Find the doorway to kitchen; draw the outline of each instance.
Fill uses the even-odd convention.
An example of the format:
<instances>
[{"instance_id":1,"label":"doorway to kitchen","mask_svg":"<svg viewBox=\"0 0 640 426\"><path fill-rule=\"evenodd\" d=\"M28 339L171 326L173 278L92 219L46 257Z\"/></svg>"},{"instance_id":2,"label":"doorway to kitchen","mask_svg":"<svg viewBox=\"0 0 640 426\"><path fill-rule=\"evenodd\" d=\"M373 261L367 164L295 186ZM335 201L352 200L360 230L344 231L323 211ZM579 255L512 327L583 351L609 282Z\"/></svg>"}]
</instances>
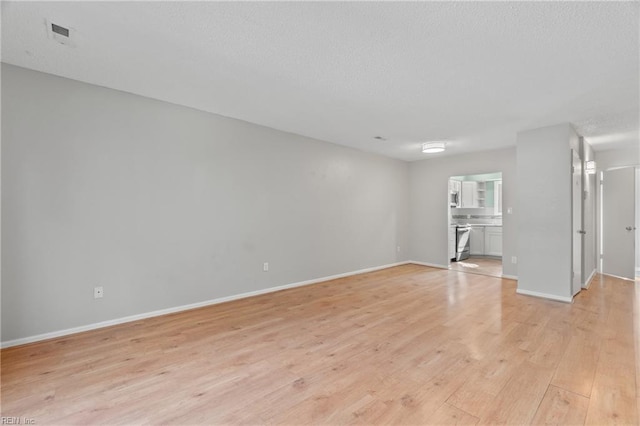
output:
<instances>
[{"instance_id":1,"label":"doorway to kitchen","mask_svg":"<svg viewBox=\"0 0 640 426\"><path fill-rule=\"evenodd\" d=\"M449 218L448 223L449 243L448 247L449 269L458 271L493 276L502 278L502 172L481 174L453 176L449 179Z\"/></svg>"}]
</instances>

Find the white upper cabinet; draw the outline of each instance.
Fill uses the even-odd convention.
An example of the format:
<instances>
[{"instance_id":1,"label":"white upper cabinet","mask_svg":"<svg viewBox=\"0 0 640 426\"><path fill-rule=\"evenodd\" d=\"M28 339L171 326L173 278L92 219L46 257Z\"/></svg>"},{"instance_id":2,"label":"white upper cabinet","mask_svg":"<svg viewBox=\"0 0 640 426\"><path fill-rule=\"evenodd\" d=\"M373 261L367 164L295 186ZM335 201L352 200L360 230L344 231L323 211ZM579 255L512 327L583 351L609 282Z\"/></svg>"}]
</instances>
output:
<instances>
[{"instance_id":1,"label":"white upper cabinet","mask_svg":"<svg viewBox=\"0 0 640 426\"><path fill-rule=\"evenodd\" d=\"M462 181L461 202L461 208L474 208L478 207L478 182L472 181Z\"/></svg>"}]
</instances>

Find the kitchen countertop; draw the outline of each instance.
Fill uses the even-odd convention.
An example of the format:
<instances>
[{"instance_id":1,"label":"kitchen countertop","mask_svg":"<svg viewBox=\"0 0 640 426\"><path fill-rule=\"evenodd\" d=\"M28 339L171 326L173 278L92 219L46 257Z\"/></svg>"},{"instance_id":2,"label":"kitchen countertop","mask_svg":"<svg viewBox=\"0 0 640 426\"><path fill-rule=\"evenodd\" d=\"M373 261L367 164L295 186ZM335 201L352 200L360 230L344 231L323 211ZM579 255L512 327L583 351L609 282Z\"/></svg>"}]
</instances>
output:
<instances>
[{"instance_id":1,"label":"kitchen countertop","mask_svg":"<svg viewBox=\"0 0 640 426\"><path fill-rule=\"evenodd\" d=\"M470 223L472 224L464 223L459 223L457 224L451 224L451 226L462 226L481 227L502 227L502 224L480 224Z\"/></svg>"}]
</instances>

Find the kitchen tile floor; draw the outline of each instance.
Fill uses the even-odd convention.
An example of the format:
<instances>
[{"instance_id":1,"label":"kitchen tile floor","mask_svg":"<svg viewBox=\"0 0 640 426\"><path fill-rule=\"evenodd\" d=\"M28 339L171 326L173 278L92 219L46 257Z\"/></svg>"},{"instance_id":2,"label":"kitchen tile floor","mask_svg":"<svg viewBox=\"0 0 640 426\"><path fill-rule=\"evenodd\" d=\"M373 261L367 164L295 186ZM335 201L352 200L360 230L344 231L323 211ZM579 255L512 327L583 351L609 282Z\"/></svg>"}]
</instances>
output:
<instances>
[{"instance_id":1,"label":"kitchen tile floor","mask_svg":"<svg viewBox=\"0 0 640 426\"><path fill-rule=\"evenodd\" d=\"M480 256L476 257L472 256L465 260L457 262L451 262L450 269L460 271L491 276L498 277L502 277L502 260L497 258L484 257Z\"/></svg>"}]
</instances>

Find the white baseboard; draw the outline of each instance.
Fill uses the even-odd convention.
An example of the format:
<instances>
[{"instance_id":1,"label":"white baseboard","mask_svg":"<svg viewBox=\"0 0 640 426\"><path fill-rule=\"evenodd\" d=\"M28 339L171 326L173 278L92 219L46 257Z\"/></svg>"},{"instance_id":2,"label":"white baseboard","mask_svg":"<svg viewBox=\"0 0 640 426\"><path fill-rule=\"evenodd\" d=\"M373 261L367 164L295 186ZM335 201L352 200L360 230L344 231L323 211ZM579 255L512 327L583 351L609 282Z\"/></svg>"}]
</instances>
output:
<instances>
[{"instance_id":1,"label":"white baseboard","mask_svg":"<svg viewBox=\"0 0 640 426\"><path fill-rule=\"evenodd\" d=\"M634 282L635 280L635 279L619 276L611 274L601 273L602 275L612 277L614 278L623 280L628 281Z\"/></svg>"},{"instance_id":2,"label":"white baseboard","mask_svg":"<svg viewBox=\"0 0 640 426\"><path fill-rule=\"evenodd\" d=\"M531 291L519 289L517 289L516 292L518 294L537 297L546 299L568 303L572 303L573 299L572 297L565 297L549 294Z\"/></svg>"},{"instance_id":3,"label":"white baseboard","mask_svg":"<svg viewBox=\"0 0 640 426\"><path fill-rule=\"evenodd\" d=\"M408 263L419 265L436 268L441 269L449 269L449 266L447 265L442 265L438 264L415 261L412 260L407 262Z\"/></svg>"},{"instance_id":4,"label":"white baseboard","mask_svg":"<svg viewBox=\"0 0 640 426\"><path fill-rule=\"evenodd\" d=\"M124 317L57 331L1 342L0 347L4 348L36 342L78 333L107 327L120 324L169 314L227 302L293 288L300 287L317 283L364 273L380 270L411 263L411 261L404 261L385 265L367 268L355 271L319 278L293 283L275 287L218 298L196 303L168 308Z\"/></svg>"},{"instance_id":5,"label":"white baseboard","mask_svg":"<svg viewBox=\"0 0 640 426\"><path fill-rule=\"evenodd\" d=\"M591 284L591 282L595 276L597 272L597 271L595 268L591 273L586 281L582 287L584 289L588 289Z\"/></svg>"},{"instance_id":6,"label":"white baseboard","mask_svg":"<svg viewBox=\"0 0 640 426\"><path fill-rule=\"evenodd\" d=\"M502 275L501 277L505 279L508 279L517 281L518 279L518 277L513 275L509 275L503 274Z\"/></svg>"}]
</instances>

